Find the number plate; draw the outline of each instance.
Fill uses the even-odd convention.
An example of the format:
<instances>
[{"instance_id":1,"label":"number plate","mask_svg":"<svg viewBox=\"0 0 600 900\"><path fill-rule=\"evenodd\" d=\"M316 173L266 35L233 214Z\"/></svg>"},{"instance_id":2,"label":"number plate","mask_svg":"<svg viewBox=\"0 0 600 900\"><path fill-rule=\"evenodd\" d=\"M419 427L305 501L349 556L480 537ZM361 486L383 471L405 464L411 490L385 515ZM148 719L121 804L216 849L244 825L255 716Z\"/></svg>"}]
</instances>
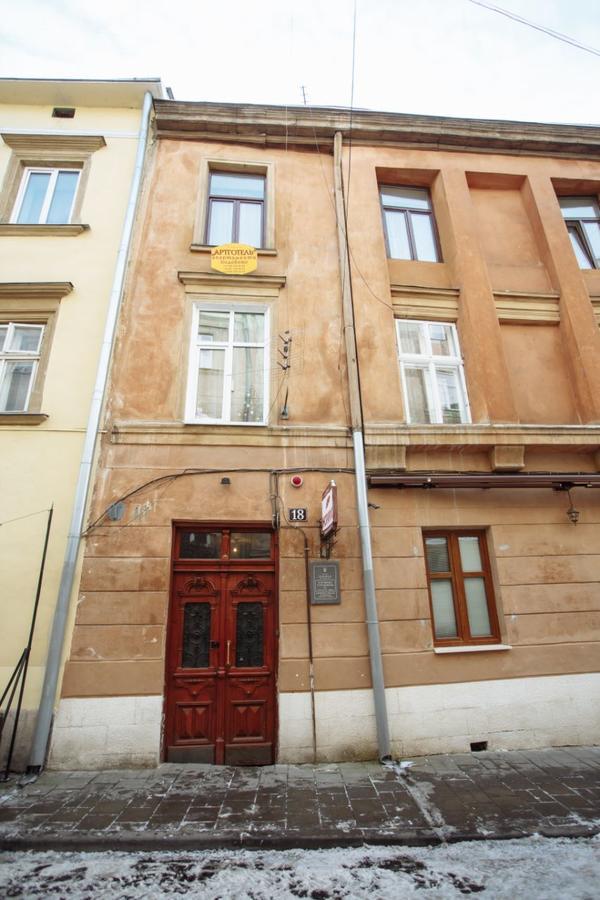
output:
<instances>
[{"instance_id":1,"label":"number plate","mask_svg":"<svg viewBox=\"0 0 600 900\"><path fill-rule=\"evenodd\" d=\"M294 522L306 522L308 517L306 508L289 508L288 515L289 521Z\"/></svg>"}]
</instances>

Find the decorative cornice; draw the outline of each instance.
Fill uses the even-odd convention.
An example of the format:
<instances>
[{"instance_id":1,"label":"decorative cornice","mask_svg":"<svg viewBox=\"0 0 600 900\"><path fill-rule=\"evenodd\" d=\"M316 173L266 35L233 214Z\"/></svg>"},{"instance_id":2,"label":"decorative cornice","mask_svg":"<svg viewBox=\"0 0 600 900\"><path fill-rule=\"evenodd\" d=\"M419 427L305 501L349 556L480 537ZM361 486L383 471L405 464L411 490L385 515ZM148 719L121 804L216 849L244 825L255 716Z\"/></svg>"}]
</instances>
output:
<instances>
[{"instance_id":1,"label":"decorative cornice","mask_svg":"<svg viewBox=\"0 0 600 900\"><path fill-rule=\"evenodd\" d=\"M459 288L448 288L428 287L391 284L390 287L394 314L399 317L410 318L423 318L429 320L456 321L458 316L458 308Z\"/></svg>"},{"instance_id":2,"label":"decorative cornice","mask_svg":"<svg viewBox=\"0 0 600 900\"><path fill-rule=\"evenodd\" d=\"M30 224L4 223L0 225L0 236L77 236L90 229L89 224Z\"/></svg>"},{"instance_id":3,"label":"decorative cornice","mask_svg":"<svg viewBox=\"0 0 600 900\"><path fill-rule=\"evenodd\" d=\"M253 446L280 447L334 447L346 449L352 445L349 430L341 426L302 425L268 426L195 425L178 422L145 422L115 421L110 437L111 443L141 445L146 444L161 445L237 446L249 448Z\"/></svg>"},{"instance_id":4,"label":"decorative cornice","mask_svg":"<svg viewBox=\"0 0 600 900\"><path fill-rule=\"evenodd\" d=\"M554 292L542 293L507 291L494 291L494 296L499 322L535 324L555 324L560 321L559 300L559 294Z\"/></svg>"},{"instance_id":5,"label":"decorative cornice","mask_svg":"<svg viewBox=\"0 0 600 900\"><path fill-rule=\"evenodd\" d=\"M0 426L33 426L41 424L48 419L48 415L41 413L15 412L0 412Z\"/></svg>"},{"instance_id":6,"label":"decorative cornice","mask_svg":"<svg viewBox=\"0 0 600 900\"><path fill-rule=\"evenodd\" d=\"M273 298L277 297L281 288L285 286L286 280L286 275L229 275L216 272L208 272L178 271L178 278L189 293L222 296L229 296L236 295L257 298Z\"/></svg>"},{"instance_id":7,"label":"decorative cornice","mask_svg":"<svg viewBox=\"0 0 600 900\"><path fill-rule=\"evenodd\" d=\"M0 282L0 300L4 298L30 300L59 300L69 294L73 289L73 284L70 282L19 282L15 283L7 282Z\"/></svg>"},{"instance_id":8,"label":"decorative cornice","mask_svg":"<svg viewBox=\"0 0 600 900\"><path fill-rule=\"evenodd\" d=\"M81 135L65 133L60 135L34 135L25 133L21 134L16 134L5 132L0 132L5 143L12 149L21 153L38 152L62 152L88 154L96 151L107 145L103 135Z\"/></svg>"},{"instance_id":9,"label":"decorative cornice","mask_svg":"<svg viewBox=\"0 0 600 900\"><path fill-rule=\"evenodd\" d=\"M360 110L333 108L318 108L164 101L155 101L157 135L161 138L220 140L227 143L257 143L261 145L304 145L330 149L336 132L352 136L352 144L400 146L526 155L562 156L589 159L600 159L600 127L426 116Z\"/></svg>"},{"instance_id":10,"label":"decorative cornice","mask_svg":"<svg viewBox=\"0 0 600 900\"><path fill-rule=\"evenodd\" d=\"M600 424L580 425L558 425L497 424L425 425L369 424L365 426L365 444L374 443L396 443L413 448L422 447L426 448L459 447L463 446L489 448L499 445L549 446L568 447L572 449L579 447L591 450L600 446Z\"/></svg>"}]
</instances>

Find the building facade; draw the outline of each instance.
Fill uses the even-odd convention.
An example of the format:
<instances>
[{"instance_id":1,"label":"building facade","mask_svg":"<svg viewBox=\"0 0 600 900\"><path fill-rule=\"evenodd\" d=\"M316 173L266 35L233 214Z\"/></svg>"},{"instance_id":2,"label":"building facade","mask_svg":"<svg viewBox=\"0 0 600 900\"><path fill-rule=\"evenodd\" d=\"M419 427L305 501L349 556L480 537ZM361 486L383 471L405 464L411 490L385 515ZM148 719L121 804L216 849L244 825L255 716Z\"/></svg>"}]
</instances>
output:
<instances>
[{"instance_id":1,"label":"building facade","mask_svg":"<svg viewBox=\"0 0 600 900\"><path fill-rule=\"evenodd\" d=\"M119 330L73 634L50 756L52 766L152 765L161 760L251 764L368 758L376 756L585 743L600 737L598 706L600 447L600 212L600 129L444 119L386 114L158 101L155 105L156 137ZM257 269L223 272L213 267L211 249L231 244L257 248ZM322 494L333 480L337 491L337 531L322 538ZM362 499L360 460L363 443L368 493ZM377 620L364 606L374 582ZM377 694L377 656L381 662L385 701Z\"/></svg>"},{"instance_id":2,"label":"building facade","mask_svg":"<svg viewBox=\"0 0 600 900\"><path fill-rule=\"evenodd\" d=\"M28 644L50 510L53 506L44 574L13 761L19 767L26 765L46 667L48 646L105 325L134 171L144 95L162 96L158 80L112 82L2 79L0 83L0 172L3 184L0 199L0 438L2 465L2 487L0 499L0 591L4 633L0 649L0 684L3 691ZM2 745L4 761L11 742L10 727L20 691L15 694Z\"/></svg>"}]
</instances>

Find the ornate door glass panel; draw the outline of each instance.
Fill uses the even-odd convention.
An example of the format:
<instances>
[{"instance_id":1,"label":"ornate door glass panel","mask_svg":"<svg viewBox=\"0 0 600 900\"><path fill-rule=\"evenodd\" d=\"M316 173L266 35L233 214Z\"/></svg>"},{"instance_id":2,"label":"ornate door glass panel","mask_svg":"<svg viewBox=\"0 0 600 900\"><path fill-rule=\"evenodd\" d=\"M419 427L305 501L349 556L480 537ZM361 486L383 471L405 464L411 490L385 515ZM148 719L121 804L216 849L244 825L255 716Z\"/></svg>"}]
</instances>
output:
<instances>
[{"instance_id":1,"label":"ornate door glass panel","mask_svg":"<svg viewBox=\"0 0 600 900\"><path fill-rule=\"evenodd\" d=\"M271 556L271 532L239 532L231 531L231 559L269 559Z\"/></svg>"},{"instance_id":2,"label":"ornate door glass panel","mask_svg":"<svg viewBox=\"0 0 600 900\"><path fill-rule=\"evenodd\" d=\"M218 559L221 554L222 533L218 532L208 532L189 530L185 530L181 532L179 558L214 559Z\"/></svg>"},{"instance_id":3,"label":"ornate door glass panel","mask_svg":"<svg viewBox=\"0 0 600 900\"><path fill-rule=\"evenodd\" d=\"M236 643L236 667L263 667L264 649L263 607L261 603L240 603L237 608Z\"/></svg>"},{"instance_id":4,"label":"ornate door glass panel","mask_svg":"<svg viewBox=\"0 0 600 900\"><path fill-rule=\"evenodd\" d=\"M186 603L184 614L182 649L182 668L207 668L209 664L209 653L211 618L211 605L206 602L199 603Z\"/></svg>"}]
</instances>

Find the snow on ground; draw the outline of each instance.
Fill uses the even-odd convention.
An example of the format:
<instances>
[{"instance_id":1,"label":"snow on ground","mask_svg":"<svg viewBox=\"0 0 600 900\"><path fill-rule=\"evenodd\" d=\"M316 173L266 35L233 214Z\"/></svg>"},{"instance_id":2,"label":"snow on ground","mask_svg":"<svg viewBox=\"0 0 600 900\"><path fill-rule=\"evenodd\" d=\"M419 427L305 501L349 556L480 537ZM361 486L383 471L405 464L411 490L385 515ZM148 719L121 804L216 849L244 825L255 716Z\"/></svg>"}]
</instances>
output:
<instances>
[{"instance_id":1,"label":"snow on ground","mask_svg":"<svg viewBox=\"0 0 600 900\"><path fill-rule=\"evenodd\" d=\"M494 900L566 900L595 900L599 895L600 873L600 839L533 839L458 843L431 848L375 847L313 851L220 851L129 853L121 852L89 853L25 852L0 854L0 897L5 898L71 898L75 900L152 900L185 894L206 900L284 900L288 898L378 900L409 898L448 900L476 893Z\"/></svg>"}]
</instances>

